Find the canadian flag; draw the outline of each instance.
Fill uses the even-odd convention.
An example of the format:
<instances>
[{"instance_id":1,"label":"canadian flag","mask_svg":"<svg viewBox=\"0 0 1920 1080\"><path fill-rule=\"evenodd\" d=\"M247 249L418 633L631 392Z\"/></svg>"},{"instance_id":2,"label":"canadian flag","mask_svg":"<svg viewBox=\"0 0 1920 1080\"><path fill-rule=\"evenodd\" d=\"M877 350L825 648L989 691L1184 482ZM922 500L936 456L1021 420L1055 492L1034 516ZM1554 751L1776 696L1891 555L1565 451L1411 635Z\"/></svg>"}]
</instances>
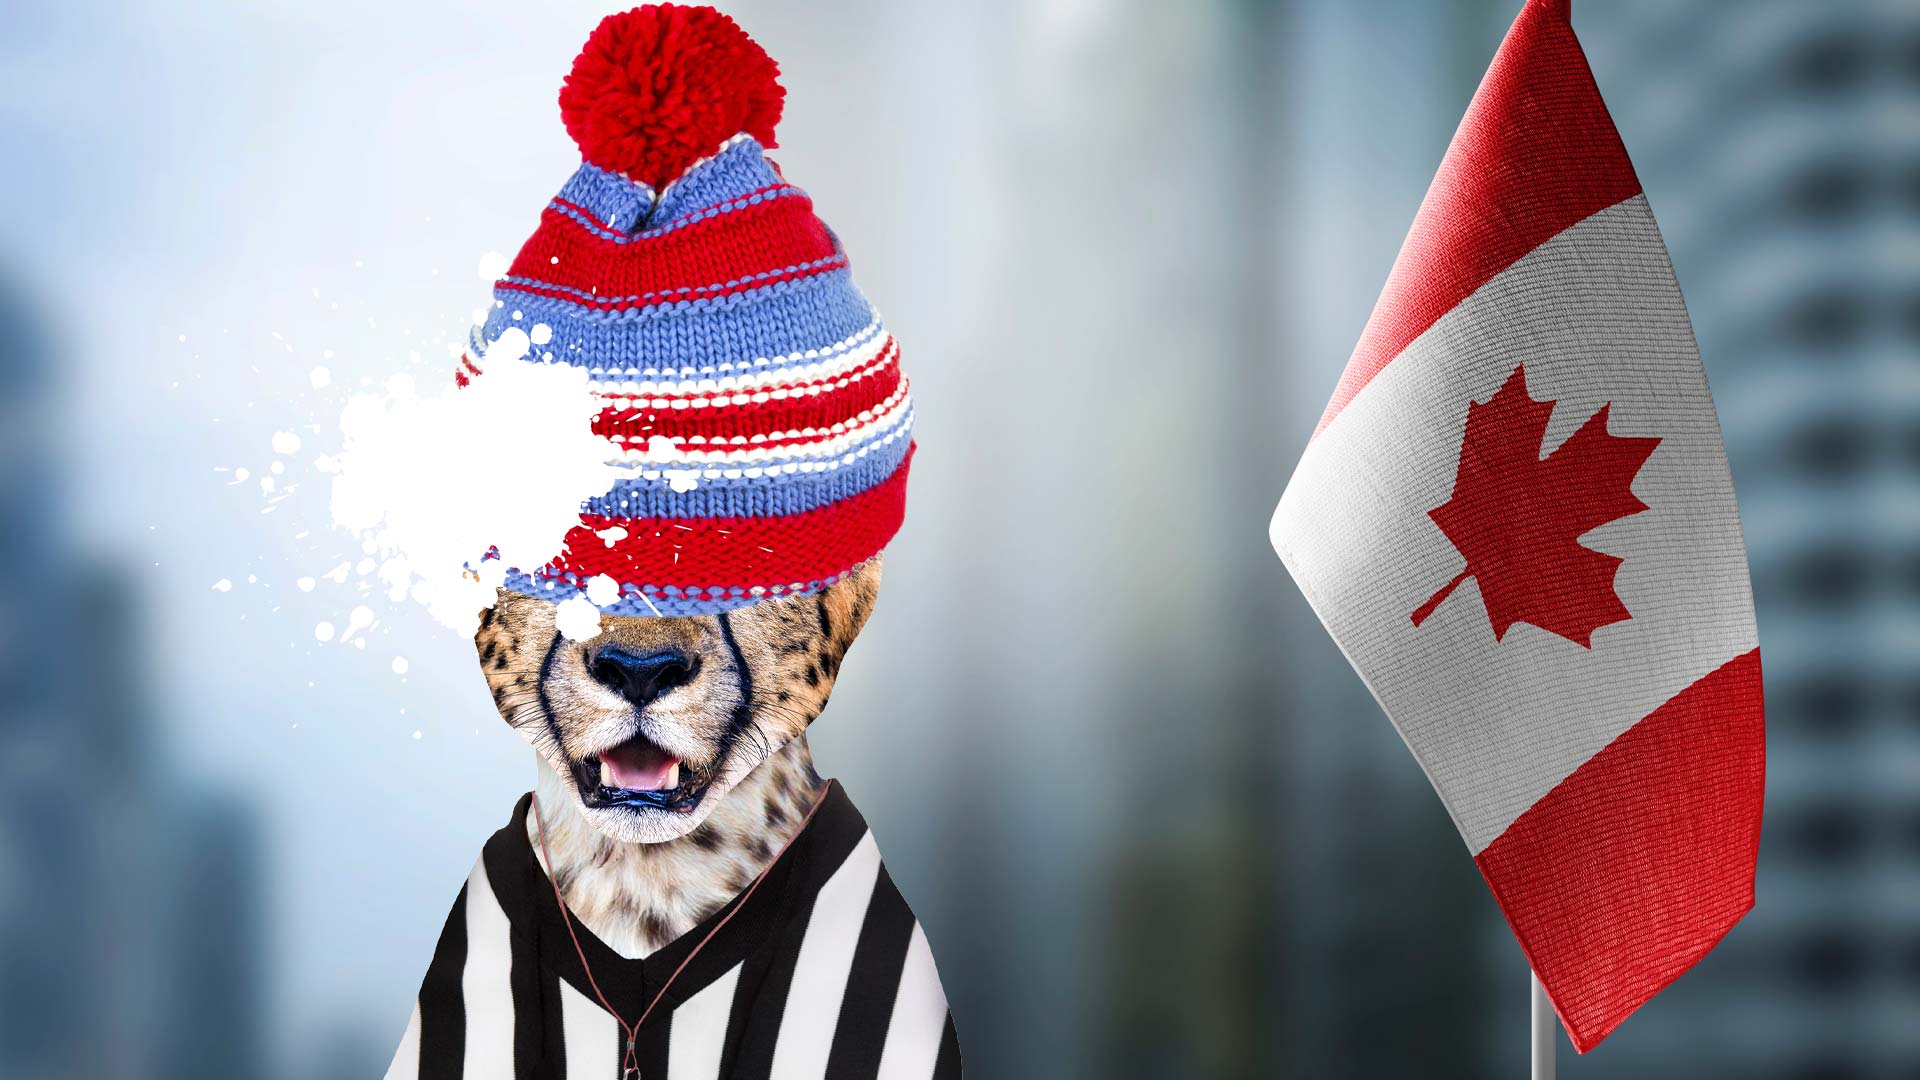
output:
<instances>
[{"instance_id":1,"label":"canadian flag","mask_svg":"<svg viewBox=\"0 0 1920 1080\"><path fill-rule=\"evenodd\" d=\"M1578 1051L1584 1052L1699 959L1751 908L1764 787L1764 701L1744 543L1716 413L1664 243L1569 23L1566 0L1530 0L1505 39L1446 154L1373 313L1272 519L1271 541L1328 630L1375 695L1437 789Z\"/></svg>"}]
</instances>

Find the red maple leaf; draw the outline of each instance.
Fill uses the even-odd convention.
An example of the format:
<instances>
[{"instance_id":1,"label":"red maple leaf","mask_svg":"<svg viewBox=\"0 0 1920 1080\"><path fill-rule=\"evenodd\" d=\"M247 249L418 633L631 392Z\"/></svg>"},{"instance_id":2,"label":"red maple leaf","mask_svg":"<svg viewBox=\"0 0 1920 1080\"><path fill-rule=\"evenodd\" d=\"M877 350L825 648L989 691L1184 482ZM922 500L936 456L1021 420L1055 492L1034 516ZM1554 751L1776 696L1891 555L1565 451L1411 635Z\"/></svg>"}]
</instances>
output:
<instances>
[{"instance_id":1,"label":"red maple leaf","mask_svg":"<svg viewBox=\"0 0 1920 1080\"><path fill-rule=\"evenodd\" d=\"M1631 617L1614 590L1613 581L1621 559L1580 545L1577 538L1599 526L1647 509L1629 487L1660 439L1613 436L1607 429L1610 404L1604 405L1561 445L1544 458L1539 454L1555 401L1534 401L1528 393L1522 364L1487 403L1470 402L1452 496L1428 515L1467 560L1465 569L1412 613L1413 624L1420 625L1467 577L1476 577L1497 642L1514 622L1527 622L1590 649L1593 630Z\"/></svg>"}]
</instances>

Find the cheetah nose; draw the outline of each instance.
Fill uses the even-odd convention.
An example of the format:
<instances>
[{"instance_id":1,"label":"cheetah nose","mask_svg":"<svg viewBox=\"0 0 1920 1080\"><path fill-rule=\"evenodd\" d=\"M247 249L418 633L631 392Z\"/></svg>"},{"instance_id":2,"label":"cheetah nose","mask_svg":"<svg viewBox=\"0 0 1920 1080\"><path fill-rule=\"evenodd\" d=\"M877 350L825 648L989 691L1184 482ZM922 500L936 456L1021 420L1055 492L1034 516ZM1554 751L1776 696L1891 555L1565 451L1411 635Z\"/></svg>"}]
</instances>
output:
<instances>
[{"instance_id":1,"label":"cheetah nose","mask_svg":"<svg viewBox=\"0 0 1920 1080\"><path fill-rule=\"evenodd\" d=\"M623 697L636 707L643 707L674 689L691 681L697 671L698 659L676 650L665 650L636 654L613 644L605 644L595 650L588 665L590 673L595 680Z\"/></svg>"}]
</instances>

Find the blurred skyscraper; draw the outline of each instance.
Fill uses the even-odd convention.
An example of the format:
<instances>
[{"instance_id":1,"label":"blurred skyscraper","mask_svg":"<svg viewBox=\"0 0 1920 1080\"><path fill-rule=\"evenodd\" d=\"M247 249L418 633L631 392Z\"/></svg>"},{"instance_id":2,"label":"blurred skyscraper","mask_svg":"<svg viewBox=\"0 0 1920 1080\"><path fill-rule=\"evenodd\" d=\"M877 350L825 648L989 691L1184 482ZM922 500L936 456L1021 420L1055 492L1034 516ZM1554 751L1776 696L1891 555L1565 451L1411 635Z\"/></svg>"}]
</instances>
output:
<instances>
[{"instance_id":1,"label":"blurred skyscraper","mask_svg":"<svg viewBox=\"0 0 1920 1080\"><path fill-rule=\"evenodd\" d=\"M108 764L75 729L71 685L59 676L58 658L76 647L78 636L66 621L70 605L49 605L31 590L0 590L0 1074L30 1080L98 1075L105 1060L74 1061L75 1047L103 1042L90 1023L126 1036L126 1015L103 1010L89 991L89 974L112 954L98 938L104 894L101 884L113 831L80 809L88 786ZM0 323L9 329L0 364L7 390L0 403L0 559L13 566L45 565L54 560L54 546L45 526L50 476L45 401L50 365L40 321L5 280L0 282ZM132 750L121 731L107 732L121 753ZM46 814L45 806L73 804L74 813Z\"/></svg>"},{"instance_id":2,"label":"blurred skyscraper","mask_svg":"<svg viewBox=\"0 0 1920 1080\"><path fill-rule=\"evenodd\" d=\"M1720 407L1751 555L1769 702L1769 787L1756 911L1708 958L1569 1075L1871 1079L1920 1077L1920 622L1920 360L1920 6L1902 2L1674 4L1642 0L1632 4L1576 6L1575 17L1669 241Z\"/></svg>"},{"instance_id":3,"label":"blurred skyscraper","mask_svg":"<svg viewBox=\"0 0 1920 1080\"><path fill-rule=\"evenodd\" d=\"M0 374L0 565L31 569L40 586L0 589L0 1076L10 1080L88 1080L113 1075L155 1080L264 1076L257 845L241 807L208 798L180 779L151 735L152 716L138 612L127 580L80 555L62 525L60 440L48 422L58 363L39 311L0 279L0 325L7 329Z\"/></svg>"}]
</instances>

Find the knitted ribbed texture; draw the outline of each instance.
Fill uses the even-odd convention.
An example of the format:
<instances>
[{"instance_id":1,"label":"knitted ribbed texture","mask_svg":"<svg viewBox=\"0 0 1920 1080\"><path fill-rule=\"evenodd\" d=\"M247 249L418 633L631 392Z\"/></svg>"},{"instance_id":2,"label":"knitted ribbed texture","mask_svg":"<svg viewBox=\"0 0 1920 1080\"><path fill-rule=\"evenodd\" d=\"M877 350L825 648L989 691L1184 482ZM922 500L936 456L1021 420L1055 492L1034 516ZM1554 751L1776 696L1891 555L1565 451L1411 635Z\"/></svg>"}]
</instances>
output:
<instances>
[{"instance_id":1,"label":"knitted ribbed texture","mask_svg":"<svg viewBox=\"0 0 1920 1080\"><path fill-rule=\"evenodd\" d=\"M816 592L880 551L901 525L912 448L912 404L894 340L852 281L846 255L807 197L766 160L760 140L743 132L723 141L660 190L593 162L597 146L544 210L539 226L493 289L495 303L455 376L463 383L480 371L474 360L507 329L545 326L552 332L526 359L585 368L602 405L592 429L625 449L615 463L626 473L607 493L588 501L561 554L545 567L510 569L508 588L556 601L573 596L601 573L621 584L620 598L602 610L624 616L721 612L769 597ZM704 13L705 9L641 8L603 23L589 49L632 35L633 22ZM632 72L651 60L615 56Z\"/></svg>"}]
</instances>

